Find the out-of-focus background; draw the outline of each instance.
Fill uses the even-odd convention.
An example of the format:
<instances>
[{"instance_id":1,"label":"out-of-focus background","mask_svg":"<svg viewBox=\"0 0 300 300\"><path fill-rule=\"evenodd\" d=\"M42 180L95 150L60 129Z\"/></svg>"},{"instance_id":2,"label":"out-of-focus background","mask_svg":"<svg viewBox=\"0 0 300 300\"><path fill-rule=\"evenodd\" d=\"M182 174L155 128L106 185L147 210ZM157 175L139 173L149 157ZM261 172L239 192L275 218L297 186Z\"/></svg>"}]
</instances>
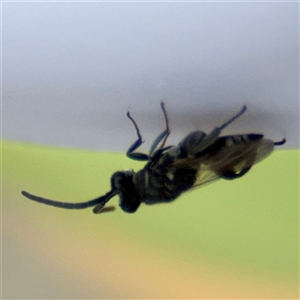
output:
<instances>
[{"instance_id":1,"label":"out-of-focus background","mask_svg":"<svg viewBox=\"0 0 300 300\"><path fill-rule=\"evenodd\" d=\"M299 103L298 99L299 67L299 52L298 3L3 3L2 9L3 93L3 137L9 139L101 150L124 150L135 136L132 125L126 118L128 108L140 125L147 142L152 141L164 124L159 105L160 101L165 100L174 134L169 139L175 142L184 134L198 128L209 130L237 112L244 104L248 104L248 113L228 130L229 133L239 130L250 130L263 132L274 139L281 139L284 134L288 141L286 147L297 147L299 136Z\"/></svg>"},{"instance_id":2,"label":"out-of-focus background","mask_svg":"<svg viewBox=\"0 0 300 300\"><path fill-rule=\"evenodd\" d=\"M297 298L299 294L299 149L299 118L299 3L216 2L212 3L80 3L20 2L2 4L2 299L185 298ZM226 130L224 134L259 132L274 140L287 139L287 143L241 179L232 182L222 181L184 195L172 204L140 208L136 214L128 215L120 211L95 217L90 210L69 211L36 204L22 197L20 193L23 189L38 195L69 202L84 201L106 193L109 189L109 178L114 171L131 168L137 170L144 165L127 159L124 154L136 137L134 128L126 116L128 109L138 123L145 141L140 150L147 152L153 140L164 128L163 116L159 105L160 100L166 103L172 133L168 142L174 144L192 130L201 129L207 132L225 121L247 103L248 111ZM117 205L117 198L111 201Z\"/></svg>"}]
</instances>

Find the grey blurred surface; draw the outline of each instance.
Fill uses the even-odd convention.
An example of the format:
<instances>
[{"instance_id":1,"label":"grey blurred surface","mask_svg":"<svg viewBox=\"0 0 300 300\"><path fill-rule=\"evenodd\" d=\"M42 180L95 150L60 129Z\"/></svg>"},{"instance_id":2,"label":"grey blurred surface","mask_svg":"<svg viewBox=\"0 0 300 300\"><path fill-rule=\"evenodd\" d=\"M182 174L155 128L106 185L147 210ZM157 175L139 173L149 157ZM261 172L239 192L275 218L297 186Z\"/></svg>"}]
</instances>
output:
<instances>
[{"instance_id":1,"label":"grey blurred surface","mask_svg":"<svg viewBox=\"0 0 300 300\"><path fill-rule=\"evenodd\" d=\"M173 134L170 138L170 143L175 143L191 130L202 129L207 131L220 124L239 110L244 103L248 105L248 112L227 130L225 134L241 132L262 132L274 140L288 139L286 148L299 147L299 3L216 3L66 3L7 3L2 4L2 113L3 139L109 151L125 151L136 138L134 128L126 116L128 109L139 124L145 142L144 151L150 146L152 140L163 130L164 122L159 102L165 100Z\"/></svg>"}]
</instances>

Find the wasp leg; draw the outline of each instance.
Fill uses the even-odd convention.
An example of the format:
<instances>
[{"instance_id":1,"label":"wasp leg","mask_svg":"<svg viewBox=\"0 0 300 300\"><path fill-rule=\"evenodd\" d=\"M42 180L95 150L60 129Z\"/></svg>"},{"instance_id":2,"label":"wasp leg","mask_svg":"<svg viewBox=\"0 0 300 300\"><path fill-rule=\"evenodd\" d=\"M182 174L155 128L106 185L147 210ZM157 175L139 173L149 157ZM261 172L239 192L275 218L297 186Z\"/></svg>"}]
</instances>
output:
<instances>
[{"instance_id":1,"label":"wasp leg","mask_svg":"<svg viewBox=\"0 0 300 300\"><path fill-rule=\"evenodd\" d=\"M164 102L161 102L161 107L164 114L165 121L166 125L166 129L155 139L150 149L150 157L155 150L159 143L162 141L162 143L159 148L160 149L162 149L164 146L170 133L169 127L169 123L166 111L164 106Z\"/></svg>"},{"instance_id":2,"label":"wasp leg","mask_svg":"<svg viewBox=\"0 0 300 300\"><path fill-rule=\"evenodd\" d=\"M213 144L216 140L223 129L233 122L238 118L246 111L247 107L245 106L243 106L239 113L238 113L235 115L230 119L219 127L217 127L209 134L205 137L199 146L199 148L198 152L200 152L207 148L209 146Z\"/></svg>"},{"instance_id":3,"label":"wasp leg","mask_svg":"<svg viewBox=\"0 0 300 300\"><path fill-rule=\"evenodd\" d=\"M234 121L239 117L246 111L247 107L243 105L243 107L240 111L240 112L235 115L230 119L219 127L216 127L211 133L207 135L203 132L201 131L197 131L193 132L183 139L180 143L181 148L184 154L185 152L187 156L192 157L208 148L210 146L216 141L222 130Z\"/></svg>"},{"instance_id":4,"label":"wasp leg","mask_svg":"<svg viewBox=\"0 0 300 300\"><path fill-rule=\"evenodd\" d=\"M248 156L244 161L244 165L240 170L236 171L235 168L238 166L239 162L240 161L234 161L229 165L223 167L217 171L217 172L221 178L228 180L231 180L239 178L245 175L251 168L255 161L256 157L256 155L248 155Z\"/></svg>"},{"instance_id":5,"label":"wasp leg","mask_svg":"<svg viewBox=\"0 0 300 300\"><path fill-rule=\"evenodd\" d=\"M227 170L225 171L220 174L220 177L227 180L231 180L239 178L246 174L251 168L251 165L250 167L246 167L242 169L239 173L233 172L235 171Z\"/></svg>"},{"instance_id":6,"label":"wasp leg","mask_svg":"<svg viewBox=\"0 0 300 300\"><path fill-rule=\"evenodd\" d=\"M129 112L127 112L127 116L132 122L136 130L136 131L138 138L135 142L131 145L126 154L127 156L128 157L134 160L143 161L149 160L149 156L147 154L141 153L132 153L143 143L142 138L139 129L136 123L132 117L131 117Z\"/></svg>"}]
</instances>

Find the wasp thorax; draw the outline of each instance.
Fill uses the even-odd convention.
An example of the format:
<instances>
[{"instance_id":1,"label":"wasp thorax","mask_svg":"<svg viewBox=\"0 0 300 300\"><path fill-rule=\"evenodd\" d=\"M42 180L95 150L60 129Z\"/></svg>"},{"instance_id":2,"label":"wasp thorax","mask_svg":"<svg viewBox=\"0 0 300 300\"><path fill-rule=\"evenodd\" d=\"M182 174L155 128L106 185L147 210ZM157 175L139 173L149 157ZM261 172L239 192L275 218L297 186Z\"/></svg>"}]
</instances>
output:
<instances>
[{"instance_id":1,"label":"wasp thorax","mask_svg":"<svg viewBox=\"0 0 300 300\"><path fill-rule=\"evenodd\" d=\"M111 177L111 185L113 190L117 192L127 187L125 186L131 185L133 180L133 176L134 172L132 171L117 171L119 172L115 172Z\"/></svg>"}]
</instances>

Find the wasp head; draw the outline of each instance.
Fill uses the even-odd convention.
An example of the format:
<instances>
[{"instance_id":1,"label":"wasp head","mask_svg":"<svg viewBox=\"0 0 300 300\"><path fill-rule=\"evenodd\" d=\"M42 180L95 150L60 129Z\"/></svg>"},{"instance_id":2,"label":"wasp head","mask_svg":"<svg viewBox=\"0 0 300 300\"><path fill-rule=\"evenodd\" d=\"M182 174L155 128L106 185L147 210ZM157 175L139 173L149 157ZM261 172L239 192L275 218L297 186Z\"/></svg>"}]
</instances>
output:
<instances>
[{"instance_id":1,"label":"wasp head","mask_svg":"<svg viewBox=\"0 0 300 300\"><path fill-rule=\"evenodd\" d=\"M119 195L120 199L120 206L125 212L132 213L136 211L140 204L140 200L137 193L134 182L134 177L135 173L134 172L130 170L131 171L119 171L114 173L111 177L111 186L114 193Z\"/></svg>"}]
</instances>

